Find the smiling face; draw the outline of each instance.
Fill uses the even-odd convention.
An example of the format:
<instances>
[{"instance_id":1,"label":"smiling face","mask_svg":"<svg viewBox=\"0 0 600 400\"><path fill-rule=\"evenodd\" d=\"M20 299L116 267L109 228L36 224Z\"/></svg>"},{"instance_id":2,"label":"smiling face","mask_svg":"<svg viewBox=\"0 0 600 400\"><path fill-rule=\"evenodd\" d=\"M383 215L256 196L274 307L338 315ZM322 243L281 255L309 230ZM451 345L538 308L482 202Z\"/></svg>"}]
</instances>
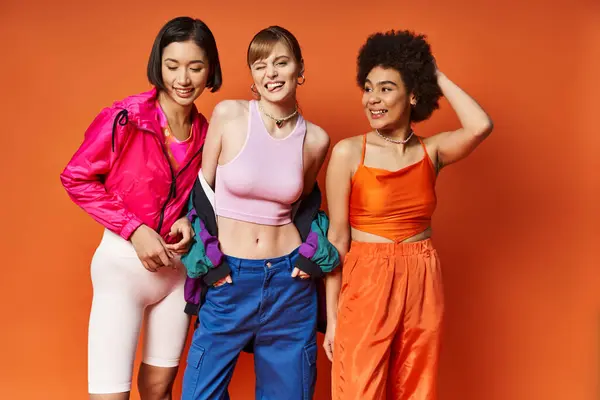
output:
<instances>
[{"instance_id":1,"label":"smiling face","mask_svg":"<svg viewBox=\"0 0 600 400\"><path fill-rule=\"evenodd\" d=\"M210 70L208 60L204 51L193 40L182 42L173 42L164 48L162 58L162 74L164 86L169 97L176 103L184 107L192 104L202 93L206 86Z\"/></svg>"},{"instance_id":2,"label":"smiling face","mask_svg":"<svg viewBox=\"0 0 600 400\"><path fill-rule=\"evenodd\" d=\"M277 41L272 47L270 52L264 57L258 59L251 64L251 71L255 87L261 98L270 102L275 103L283 102L291 98L295 98L298 79L302 69L302 65L296 59L290 48L281 41Z\"/></svg>"},{"instance_id":3,"label":"smiling face","mask_svg":"<svg viewBox=\"0 0 600 400\"><path fill-rule=\"evenodd\" d=\"M408 94L400 73L396 69L377 66L371 70L367 76L363 90L362 104L372 129L392 129L401 124L403 120L410 121L410 114L411 104L415 104L415 99L412 94Z\"/></svg>"}]
</instances>

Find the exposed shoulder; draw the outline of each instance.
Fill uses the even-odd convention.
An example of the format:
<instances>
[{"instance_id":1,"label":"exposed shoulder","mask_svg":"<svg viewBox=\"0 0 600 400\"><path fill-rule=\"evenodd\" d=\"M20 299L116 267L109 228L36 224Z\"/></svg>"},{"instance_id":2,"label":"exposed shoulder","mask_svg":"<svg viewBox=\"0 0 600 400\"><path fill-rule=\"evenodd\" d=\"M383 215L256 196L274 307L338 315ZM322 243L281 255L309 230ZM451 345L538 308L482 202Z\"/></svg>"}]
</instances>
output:
<instances>
[{"instance_id":1,"label":"exposed shoulder","mask_svg":"<svg viewBox=\"0 0 600 400\"><path fill-rule=\"evenodd\" d=\"M334 145L332 152L332 157L343 159L350 162L360 159L362 152L363 134L343 139Z\"/></svg>"},{"instance_id":2,"label":"exposed shoulder","mask_svg":"<svg viewBox=\"0 0 600 400\"><path fill-rule=\"evenodd\" d=\"M426 137L420 136L420 138L424 144L430 156L437 154L439 142L445 140L454 132L442 132Z\"/></svg>"},{"instance_id":3,"label":"exposed shoulder","mask_svg":"<svg viewBox=\"0 0 600 400\"><path fill-rule=\"evenodd\" d=\"M419 136L419 137L423 143L429 146L429 145L433 145L438 141L441 136L445 136L443 135L447 132L440 132L442 133L437 133L426 137L424 136Z\"/></svg>"},{"instance_id":4,"label":"exposed shoulder","mask_svg":"<svg viewBox=\"0 0 600 400\"><path fill-rule=\"evenodd\" d=\"M306 136L305 140L307 145L316 150L328 149L330 144L330 139L329 135L325 131L325 130L313 123L306 121Z\"/></svg>"},{"instance_id":5,"label":"exposed shoulder","mask_svg":"<svg viewBox=\"0 0 600 400\"><path fill-rule=\"evenodd\" d=\"M213 111L211 119L212 121L224 119L225 118L230 119L239 117L247 115L248 105L248 101L242 100L223 100L216 105Z\"/></svg>"}]
</instances>

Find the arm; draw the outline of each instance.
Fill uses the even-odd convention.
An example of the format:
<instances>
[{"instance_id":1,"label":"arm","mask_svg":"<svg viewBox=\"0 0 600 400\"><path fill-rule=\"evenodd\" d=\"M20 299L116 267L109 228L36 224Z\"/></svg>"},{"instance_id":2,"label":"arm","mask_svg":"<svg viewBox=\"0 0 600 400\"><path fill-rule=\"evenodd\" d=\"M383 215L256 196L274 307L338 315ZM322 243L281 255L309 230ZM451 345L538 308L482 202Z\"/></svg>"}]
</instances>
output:
<instances>
[{"instance_id":1,"label":"arm","mask_svg":"<svg viewBox=\"0 0 600 400\"><path fill-rule=\"evenodd\" d=\"M304 149L305 170L304 175L304 188L302 198L310 194L316 181L319 172L324 162L329 150L330 142L330 138L326 132L321 128L311 123L307 123L307 131Z\"/></svg>"},{"instance_id":2,"label":"arm","mask_svg":"<svg viewBox=\"0 0 600 400\"><path fill-rule=\"evenodd\" d=\"M326 190L330 222L328 233L328 239L338 251L341 264L349 249L351 237L348 217L349 209L349 199L351 187L351 179L352 173L351 169L352 149L350 140L343 140L334 147L327 171L326 180ZM341 287L342 269L339 268L326 276L327 326L326 338L324 345L328 358L332 361L333 353L333 340L337 320L338 300Z\"/></svg>"},{"instance_id":3,"label":"arm","mask_svg":"<svg viewBox=\"0 0 600 400\"><path fill-rule=\"evenodd\" d=\"M216 172L221 154L223 145L223 135L226 129L227 124L233 122L244 114L243 107L240 107L240 103L234 100L226 100L219 103L215 108L211 117L211 121L208 129L203 152L202 169L202 174L207 184L214 189L216 177ZM210 270L204 280L208 283L216 287L228 283L233 283L228 271L224 278L220 273L226 269L218 267ZM218 241L215 237L215 244L218 248ZM213 283L215 277L219 278ZM218 270L219 272L213 272Z\"/></svg>"},{"instance_id":4,"label":"arm","mask_svg":"<svg viewBox=\"0 0 600 400\"><path fill-rule=\"evenodd\" d=\"M330 139L326 132L321 128L311 123L307 122L307 129L303 151L304 165L304 173L303 192L300 199L304 199L311 194L314 188L317 176L323 164L329 148ZM298 277L304 279L310 278L311 274L308 270L321 275L321 272L314 263L301 263L302 269L297 266L292 270L292 277ZM318 238L317 233L313 233L313 239ZM313 268L307 268L312 265Z\"/></svg>"},{"instance_id":5,"label":"arm","mask_svg":"<svg viewBox=\"0 0 600 400\"><path fill-rule=\"evenodd\" d=\"M457 115L462 127L454 131L441 133L430 138L435 147L437 152L438 170L445 166L458 161L466 157L492 132L493 124L490 118L477 102L442 73L438 71L437 74L438 83L444 95Z\"/></svg>"},{"instance_id":6,"label":"arm","mask_svg":"<svg viewBox=\"0 0 600 400\"><path fill-rule=\"evenodd\" d=\"M202 167L203 175L207 183L214 189L216 173L217 168L222 149L222 139L226 122L228 118L235 117L235 101L228 101L226 100L219 103L215 106L207 132L202 155Z\"/></svg>"},{"instance_id":7,"label":"arm","mask_svg":"<svg viewBox=\"0 0 600 400\"><path fill-rule=\"evenodd\" d=\"M94 120L86 131L83 142L60 176L61 181L69 196L73 201L97 221L110 230L128 240L132 234L142 223L134 214L127 209L123 202L116 194L108 193L102 181L110 171L119 153L122 142L113 130L119 129L121 124L125 124L127 119L123 111L110 108L105 108ZM113 152L113 139L115 147Z\"/></svg>"}]
</instances>

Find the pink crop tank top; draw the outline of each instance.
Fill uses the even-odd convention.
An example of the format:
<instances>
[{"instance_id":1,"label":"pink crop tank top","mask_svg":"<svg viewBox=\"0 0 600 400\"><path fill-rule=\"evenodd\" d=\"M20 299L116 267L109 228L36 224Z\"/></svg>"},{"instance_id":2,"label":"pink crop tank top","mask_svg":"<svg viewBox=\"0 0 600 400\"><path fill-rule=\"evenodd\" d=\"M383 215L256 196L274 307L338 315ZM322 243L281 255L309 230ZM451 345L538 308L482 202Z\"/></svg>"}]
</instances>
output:
<instances>
[{"instance_id":1,"label":"pink crop tank top","mask_svg":"<svg viewBox=\"0 0 600 400\"><path fill-rule=\"evenodd\" d=\"M259 112L257 102L252 99L249 103L248 129L245 142L240 151L230 162L217 166L215 186L215 203L216 215L252 223L267 225L284 225L290 223L292 206L301 196L303 189L304 174L303 167L303 148L306 129L306 124L302 116L298 116L295 128L289 135L282 139L273 138L266 129Z\"/></svg>"}]
</instances>

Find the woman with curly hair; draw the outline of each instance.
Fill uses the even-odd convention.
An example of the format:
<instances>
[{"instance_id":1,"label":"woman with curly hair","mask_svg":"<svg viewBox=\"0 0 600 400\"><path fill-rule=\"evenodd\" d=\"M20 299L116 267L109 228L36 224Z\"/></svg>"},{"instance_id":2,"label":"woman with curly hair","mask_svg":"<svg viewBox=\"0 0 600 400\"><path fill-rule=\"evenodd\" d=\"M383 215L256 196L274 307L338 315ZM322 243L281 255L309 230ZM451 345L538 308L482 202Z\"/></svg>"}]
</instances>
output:
<instances>
[{"instance_id":1,"label":"woman with curly hair","mask_svg":"<svg viewBox=\"0 0 600 400\"><path fill-rule=\"evenodd\" d=\"M425 36L406 31L391 31L370 36L359 52L357 80L363 91L362 103L372 131L340 141L333 149L326 180L330 219L329 240L335 245L344 261L342 279L327 289L340 291L337 318L330 318L327 344L333 346L332 390L334 400L357 400L394 399L435 400L440 333L444 304L439 260L431 239L431 218L436 206L435 181L441 169L466 157L491 133L493 124L485 111L467 94L438 70ZM443 94L459 118L462 128L424 138L417 136L412 128L415 123L429 119Z\"/></svg>"}]
</instances>

